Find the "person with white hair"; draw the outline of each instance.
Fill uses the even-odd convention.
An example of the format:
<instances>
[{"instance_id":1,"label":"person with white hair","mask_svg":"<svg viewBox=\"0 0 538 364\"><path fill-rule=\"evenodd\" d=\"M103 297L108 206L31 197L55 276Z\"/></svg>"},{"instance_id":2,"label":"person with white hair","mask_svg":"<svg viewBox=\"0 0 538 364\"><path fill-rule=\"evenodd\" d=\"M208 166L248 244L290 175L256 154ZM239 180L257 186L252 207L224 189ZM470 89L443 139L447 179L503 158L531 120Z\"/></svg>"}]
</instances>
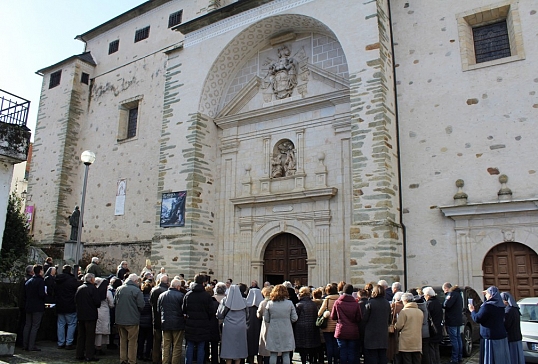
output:
<instances>
[{"instance_id":1,"label":"person with white hair","mask_svg":"<svg viewBox=\"0 0 538 364\"><path fill-rule=\"evenodd\" d=\"M171 282L168 290L160 294L157 303L157 309L160 314L163 340L162 347L162 362L168 364L179 364L182 356L182 347L185 330L185 320L182 309L185 294L180 291L181 285L181 280L174 278Z\"/></svg>"},{"instance_id":2,"label":"person with white hair","mask_svg":"<svg viewBox=\"0 0 538 364\"><path fill-rule=\"evenodd\" d=\"M95 276L91 273L87 273L84 277L84 283L78 287L75 297L77 311L78 327L76 354L76 360L96 361L99 359L95 358L95 345L94 347L96 326L98 315L98 309L101 304L101 300L99 296L97 287L95 285Z\"/></svg>"},{"instance_id":3,"label":"person with white hair","mask_svg":"<svg viewBox=\"0 0 538 364\"><path fill-rule=\"evenodd\" d=\"M99 277L103 276L103 272L100 266L99 267L100 261L101 260L97 257L93 257L91 258L91 262L86 268L86 273L90 273L94 274L95 277Z\"/></svg>"},{"instance_id":4,"label":"person with white hair","mask_svg":"<svg viewBox=\"0 0 538 364\"><path fill-rule=\"evenodd\" d=\"M387 352L387 357L389 361L399 362L398 351L399 353L398 342L398 334L395 332L389 332L389 338ZM397 321L398 316L404 306L403 302L401 301L401 297L403 294L403 292L398 292L393 296L393 301L391 305L391 325L394 327Z\"/></svg>"},{"instance_id":5,"label":"person with white hair","mask_svg":"<svg viewBox=\"0 0 538 364\"><path fill-rule=\"evenodd\" d=\"M437 297L436 293L432 287L424 287L423 292L430 318L429 326L430 332L429 348L430 356L430 361L433 363L440 363L440 358L439 345L443 338L442 327L443 312L442 308L442 304Z\"/></svg>"},{"instance_id":6,"label":"person with white hair","mask_svg":"<svg viewBox=\"0 0 538 364\"><path fill-rule=\"evenodd\" d=\"M392 302L394 293L393 295L391 288L390 290L389 285L386 280L379 280L377 284L378 285L383 287L385 294L385 298L390 302Z\"/></svg>"},{"instance_id":7,"label":"person with white hair","mask_svg":"<svg viewBox=\"0 0 538 364\"><path fill-rule=\"evenodd\" d=\"M401 298L401 299L405 307L400 311L395 327L396 331L400 333L399 340L399 352L402 359L403 363L416 364L421 364L422 338L423 313L418 307L417 303L413 302L414 298L411 293L404 293Z\"/></svg>"},{"instance_id":8,"label":"person with white hair","mask_svg":"<svg viewBox=\"0 0 538 364\"><path fill-rule=\"evenodd\" d=\"M224 282L219 282L215 285L214 292L214 297L217 301L220 305L221 300L226 297L227 286L226 285Z\"/></svg>"},{"instance_id":9,"label":"person with white hair","mask_svg":"<svg viewBox=\"0 0 538 364\"><path fill-rule=\"evenodd\" d=\"M135 273L128 275L128 278L122 286L117 289L114 298L114 303L116 307L115 312L115 320L120 338L120 361L132 364L136 363L137 359L137 342L139 330L140 316L140 311L144 308L145 304L143 294L138 285L138 277Z\"/></svg>"}]
</instances>

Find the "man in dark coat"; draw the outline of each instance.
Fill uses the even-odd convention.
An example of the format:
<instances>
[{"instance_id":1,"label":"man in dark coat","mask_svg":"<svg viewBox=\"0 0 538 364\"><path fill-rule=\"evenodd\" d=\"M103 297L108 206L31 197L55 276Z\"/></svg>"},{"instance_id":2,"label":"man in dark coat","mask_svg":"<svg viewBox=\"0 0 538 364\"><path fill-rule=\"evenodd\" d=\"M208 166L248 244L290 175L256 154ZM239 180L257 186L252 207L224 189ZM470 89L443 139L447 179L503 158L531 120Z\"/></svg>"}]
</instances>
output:
<instances>
[{"instance_id":1,"label":"man in dark coat","mask_svg":"<svg viewBox=\"0 0 538 364\"><path fill-rule=\"evenodd\" d=\"M185 295L183 302L182 310L186 318L185 332L185 336L187 344L186 360L186 364L192 364L193 361L194 347L197 346L197 360L200 361L205 357L205 343L210 340L210 320L213 313L211 298L203 286L205 275L196 275L194 279L195 285L193 289Z\"/></svg>"},{"instance_id":2,"label":"man in dark coat","mask_svg":"<svg viewBox=\"0 0 538 364\"><path fill-rule=\"evenodd\" d=\"M385 296L385 291L382 285L374 285L370 299L366 305L366 310L363 314L363 320L365 324L364 353L365 362L386 362L387 358L388 338L388 325L390 322L391 308L389 303Z\"/></svg>"},{"instance_id":3,"label":"man in dark coat","mask_svg":"<svg viewBox=\"0 0 538 364\"><path fill-rule=\"evenodd\" d=\"M91 273L87 273L84 277L84 282L77 290L75 297L77 311L78 325L78 330L76 354L77 360L98 361L95 357L95 345L94 347L96 325L98 317L98 312L101 302L95 282L95 276Z\"/></svg>"},{"instance_id":4,"label":"man in dark coat","mask_svg":"<svg viewBox=\"0 0 538 364\"><path fill-rule=\"evenodd\" d=\"M153 343L152 362L155 364L160 364L162 361L161 348L162 350L162 339L161 318L160 314L158 310L157 302L160 294L168 290L169 285L168 282L169 278L167 275L163 275L160 280L160 284L152 289L150 295L150 302L152 307L153 329Z\"/></svg>"},{"instance_id":5,"label":"man in dark coat","mask_svg":"<svg viewBox=\"0 0 538 364\"><path fill-rule=\"evenodd\" d=\"M18 347L23 347L23 334L26 321L26 310L25 312L26 298L25 283L33 277L33 265L28 265L25 270L25 276L20 280L19 285L19 295L18 299L19 315L19 326L17 334L16 345Z\"/></svg>"},{"instance_id":6,"label":"man in dark coat","mask_svg":"<svg viewBox=\"0 0 538 364\"><path fill-rule=\"evenodd\" d=\"M73 340L74 342L74 336L77 325L77 318L75 296L79 284L77 280L71 272L71 266L65 265L62 269L62 273L56 276L56 311L58 316L57 323L57 328L58 348L61 349L65 348L69 350L74 349ZM67 338L65 328L67 324Z\"/></svg>"},{"instance_id":7,"label":"man in dark coat","mask_svg":"<svg viewBox=\"0 0 538 364\"><path fill-rule=\"evenodd\" d=\"M25 284L26 302L25 306L26 316L26 321L23 334L23 349L31 351L42 351L35 346L35 342L45 308L45 301L46 293L45 288L43 267L40 265L34 265L33 270L34 274L32 278L28 280Z\"/></svg>"},{"instance_id":8,"label":"man in dark coat","mask_svg":"<svg viewBox=\"0 0 538 364\"><path fill-rule=\"evenodd\" d=\"M182 353L182 344L184 337L185 321L182 309L184 294L180 291L181 281L177 279L173 279L170 285L170 288L159 296L157 304L158 310L161 316L161 324L163 339L163 354L162 361L165 363L179 363ZM172 358L170 358L170 352L172 352Z\"/></svg>"},{"instance_id":9,"label":"man in dark coat","mask_svg":"<svg viewBox=\"0 0 538 364\"><path fill-rule=\"evenodd\" d=\"M450 282L443 283L443 290L446 294L443 306L445 310L445 325L452 347L451 363L457 363L462 361L463 348L460 328L463 323L463 318L462 314L463 306L463 301L461 291L457 285L453 287Z\"/></svg>"}]
</instances>

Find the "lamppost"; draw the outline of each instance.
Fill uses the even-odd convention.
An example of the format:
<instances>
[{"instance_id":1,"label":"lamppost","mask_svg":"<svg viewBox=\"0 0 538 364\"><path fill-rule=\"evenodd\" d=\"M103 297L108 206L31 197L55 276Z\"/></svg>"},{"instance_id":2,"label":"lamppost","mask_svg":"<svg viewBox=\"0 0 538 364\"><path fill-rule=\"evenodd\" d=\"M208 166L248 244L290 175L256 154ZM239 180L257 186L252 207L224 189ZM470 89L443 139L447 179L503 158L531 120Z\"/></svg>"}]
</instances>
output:
<instances>
[{"instance_id":1,"label":"lamppost","mask_svg":"<svg viewBox=\"0 0 538 364\"><path fill-rule=\"evenodd\" d=\"M82 257L81 245L81 238L83 222L84 210L86 190L89 166L94 162L96 158L94 153L86 149L81 155L80 159L84 163L85 167L85 171L83 184L82 197L80 209L80 219L79 217L77 236L76 249L75 264L78 265ZM75 272L75 275L78 275L78 272Z\"/></svg>"}]
</instances>

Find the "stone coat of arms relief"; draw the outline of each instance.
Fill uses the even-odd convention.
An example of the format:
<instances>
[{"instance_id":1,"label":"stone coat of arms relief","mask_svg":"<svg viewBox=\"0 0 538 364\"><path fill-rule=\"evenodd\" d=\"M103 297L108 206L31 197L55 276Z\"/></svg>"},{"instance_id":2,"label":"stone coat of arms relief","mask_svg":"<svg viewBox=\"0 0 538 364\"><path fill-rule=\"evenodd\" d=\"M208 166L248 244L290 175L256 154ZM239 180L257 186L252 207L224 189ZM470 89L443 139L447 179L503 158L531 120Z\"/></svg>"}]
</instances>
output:
<instances>
[{"instance_id":1,"label":"stone coat of arms relief","mask_svg":"<svg viewBox=\"0 0 538 364\"><path fill-rule=\"evenodd\" d=\"M261 87L263 90L263 97L265 104L274 100L280 100L291 97L295 88L303 98L307 92L307 86L309 72L308 69L308 58L304 49L302 48L292 57L290 47L283 45L277 49L278 59L274 60L269 58L262 65L268 68L264 69L266 72Z\"/></svg>"}]
</instances>

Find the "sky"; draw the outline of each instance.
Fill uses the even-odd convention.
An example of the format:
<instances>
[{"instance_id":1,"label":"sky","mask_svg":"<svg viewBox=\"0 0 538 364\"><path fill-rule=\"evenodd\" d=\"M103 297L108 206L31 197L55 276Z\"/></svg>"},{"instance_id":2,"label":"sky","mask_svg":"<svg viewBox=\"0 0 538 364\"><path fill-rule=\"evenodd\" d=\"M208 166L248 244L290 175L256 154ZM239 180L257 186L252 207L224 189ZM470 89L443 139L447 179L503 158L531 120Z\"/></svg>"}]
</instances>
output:
<instances>
[{"instance_id":1,"label":"sky","mask_svg":"<svg viewBox=\"0 0 538 364\"><path fill-rule=\"evenodd\" d=\"M30 101L30 110L27 125L32 130L32 141L34 136L42 81L42 77L36 74L38 70L54 64L73 55L82 53L84 49L84 43L73 38L145 2L147 0L0 0L0 89Z\"/></svg>"}]
</instances>

